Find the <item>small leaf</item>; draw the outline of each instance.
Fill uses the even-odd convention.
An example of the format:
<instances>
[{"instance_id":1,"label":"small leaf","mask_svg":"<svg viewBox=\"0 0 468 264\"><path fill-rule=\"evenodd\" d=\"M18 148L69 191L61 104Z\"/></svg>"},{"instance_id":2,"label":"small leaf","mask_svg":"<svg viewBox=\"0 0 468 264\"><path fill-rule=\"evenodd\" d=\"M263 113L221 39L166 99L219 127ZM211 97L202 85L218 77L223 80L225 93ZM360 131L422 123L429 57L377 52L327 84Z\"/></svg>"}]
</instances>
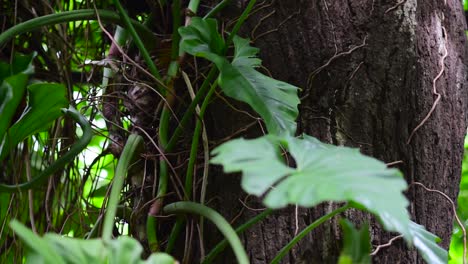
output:
<instances>
[{"instance_id":1,"label":"small leaf","mask_svg":"<svg viewBox=\"0 0 468 264\"><path fill-rule=\"evenodd\" d=\"M221 65L224 61L223 52L225 44L221 36L217 31L218 26L215 19L202 19L198 17L193 17L190 26L179 28L179 34L181 35L182 39L180 43L180 49L188 53L198 57L202 57Z\"/></svg>"},{"instance_id":2,"label":"small leaf","mask_svg":"<svg viewBox=\"0 0 468 264\"><path fill-rule=\"evenodd\" d=\"M62 115L61 109L68 106L68 101L66 98L66 89L62 84L46 83L37 83L29 86L28 89L28 105L19 120L12 126L10 128L5 136L1 146L0 147L0 161L4 159L9 152L9 150L27 137L33 134L47 129L55 119Z\"/></svg>"},{"instance_id":3,"label":"small leaf","mask_svg":"<svg viewBox=\"0 0 468 264\"><path fill-rule=\"evenodd\" d=\"M338 263L341 264L370 264L371 260L370 256L371 250L369 228L367 224L363 225L360 229L356 229L354 225L349 221L345 219L341 219L340 222L343 232L343 248L340 255Z\"/></svg>"}]
</instances>

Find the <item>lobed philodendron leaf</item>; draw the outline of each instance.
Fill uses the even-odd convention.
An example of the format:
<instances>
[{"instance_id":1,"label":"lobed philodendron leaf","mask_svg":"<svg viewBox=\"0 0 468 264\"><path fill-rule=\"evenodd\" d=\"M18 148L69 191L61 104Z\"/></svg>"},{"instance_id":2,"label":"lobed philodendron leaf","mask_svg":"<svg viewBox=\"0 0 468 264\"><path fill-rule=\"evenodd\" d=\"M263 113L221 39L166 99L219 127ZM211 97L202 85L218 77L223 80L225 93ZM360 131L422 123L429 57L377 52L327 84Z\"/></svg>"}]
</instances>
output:
<instances>
[{"instance_id":1,"label":"lobed philodendron leaf","mask_svg":"<svg viewBox=\"0 0 468 264\"><path fill-rule=\"evenodd\" d=\"M181 36L180 49L192 55L210 60L218 65L221 65L225 59L223 55L225 44L221 36L217 31L218 28L216 19L202 19L198 17L193 17L190 26L182 27L178 30Z\"/></svg>"},{"instance_id":2,"label":"lobed philodendron leaf","mask_svg":"<svg viewBox=\"0 0 468 264\"><path fill-rule=\"evenodd\" d=\"M139 242L132 238L124 236L119 237L118 239L105 242L100 239L94 239L86 240L73 238L69 238L50 233L41 238L17 221L15 219L9 224L14 231L29 248L31 250L26 257L26 263L53 263L76 264L88 263L103 264L125 264L129 263L144 264L175 264L177 263L171 256L164 253L154 253L146 260L142 260L141 256L143 249Z\"/></svg>"},{"instance_id":3,"label":"lobed philodendron leaf","mask_svg":"<svg viewBox=\"0 0 468 264\"><path fill-rule=\"evenodd\" d=\"M264 196L263 202L267 207L275 209L284 207L290 204L311 207L325 201L347 202L359 209L364 209L376 215L386 230L401 233L410 245L415 245L424 256L436 255L442 258L444 250L438 247L433 238L428 236L428 232L415 229L407 211L408 202L402 192L408 187L399 170L388 168L382 161L363 155L356 149L325 144L312 137L304 135L300 138L295 138L288 136L280 137L272 135L268 135L252 140L238 139L227 142L213 150L214 157L210 163L222 165L226 173L242 172L241 186L247 193L258 196ZM280 154L282 150L287 151L294 160L294 166L288 165Z\"/></svg>"},{"instance_id":4,"label":"lobed philodendron leaf","mask_svg":"<svg viewBox=\"0 0 468 264\"><path fill-rule=\"evenodd\" d=\"M215 63L220 72L218 80L220 86L224 93L230 97L248 104L263 118L270 134L282 135L283 134L294 135L296 130L296 124L295 120L298 114L298 105L300 101L297 94L298 88L285 82L279 81L262 74L254 68L261 66L261 60L257 58L258 49L250 46L248 40L235 36L233 39L235 49L234 58L231 64L224 54L224 42L217 30L216 20L212 19L203 19L196 17L192 19L192 24L179 30L181 37L180 49L195 56L202 57Z\"/></svg>"}]
</instances>

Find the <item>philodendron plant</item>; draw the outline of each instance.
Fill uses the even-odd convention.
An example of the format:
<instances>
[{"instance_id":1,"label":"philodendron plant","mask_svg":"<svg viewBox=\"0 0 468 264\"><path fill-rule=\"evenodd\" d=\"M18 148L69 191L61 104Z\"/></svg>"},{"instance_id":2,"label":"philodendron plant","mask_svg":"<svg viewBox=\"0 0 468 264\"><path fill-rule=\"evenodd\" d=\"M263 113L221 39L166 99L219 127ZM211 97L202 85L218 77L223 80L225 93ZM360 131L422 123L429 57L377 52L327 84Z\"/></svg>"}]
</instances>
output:
<instances>
[{"instance_id":1,"label":"philodendron plant","mask_svg":"<svg viewBox=\"0 0 468 264\"><path fill-rule=\"evenodd\" d=\"M271 262L278 263L300 239L322 223L334 216L350 208L364 210L376 216L385 230L400 233L408 245L416 247L424 259L430 263L447 263L447 252L436 244L439 239L419 225L411 221L407 209L408 201L402 193L408 186L399 170L389 168L381 161L361 154L359 150L323 143L311 136L304 134L296 136L296 120L300 101L297 87L267 76L257 70L261 65L261 61L257 56L259 49L251 46L249 40L237 35L238 30L251 11L256 1L251 0L233 28L226 37L219 31L217 21L211 17L222 9L228 1L223 1L203 18L194 16L181 26L181 1L173 1L174 30L171 62L166 75L162 76L151 58L142 38L148 39L148 29L143 25L129 18L119 1L114 0L119 13L100 10L78 10L36 18L13 27L0 35L0 46L14 36L40 27L71 21L94 19L100 16L105 22L118 23L123 27L139 50L156 82L155 87L167 99L174 95L170 92L164 92L163 87L170 89L180 74L179 57L190 55L205 59L212 63L211 69L171 136L168 132L170 115L167 106L160 111L159 147L167 152L173 149L184 126L192 117L197 116L191 147L184 191L187 197L191 197L194 166L196 158L203 117L212 95L218 87L225 95L248 104L263 120L269 133L256 139L233 139L212 150L211 164L221 165L226 173L240 172L242 176L241 187L248 194L263 198L263 202L268 209L235 230L229 224L219 213L200 203L181 201L163 206L162 212L169 214L199 214L211 221L218 227L226 239L215 247L204 259L202 263L211 263L227 244L231 245L239 263L249 263L248 258L237 234L261 220L277 209L292 205L310 208L324 202L337 202L343 205L312 223L285 246ZM135 239L123 237L113 240L111 235L126 173L132 157L139 153L142 137L132 134L127 141L118 164L103 225L102 238L90 240L68 238L48 233L41 239L16 221L11 223L11 227L31 250L27 261L49 263L175 263L174 258L159 251L170 253L183 225L182 217L178 218L165 246L160 242L156 218L149 215L147 219L147 235L149 247L156 253L145 261L140 259L142 247ZM1 76L0 94L9 94L9 97L0 98L0 109L8 109L8 119L0 119L0 160L8 155L11 148L43 127L23 126L19 130L9 123L19 103L16 93L21 89L23 94L28 84L28 76L32 74L30 66L32 55L22 70ZM32 84L29 88L31 110L25 111L23 122L27 122L36 110L39 116L49 116L48 124L61 116L60 109L66 109L68 103L62 93L64 88L57 84ZM350 222L342 220L341 224L344 231L344 248L339 263L370 263L370 246L368 228L357 230ZM57 103L52 115L48 115L40 104L33 97L48 89L57 89ZM160 160L156 200L162 204L167 193L168 175L167 160ZM23 186L0 184L0 191L14 192L35 188L43 180ZM86 120L75 110L63 110L80 123L89 142ZM190 1L188 8L191 14L197 14L199 1ZM294 159L294 167L287 163L284 156ZM13 130L22 132L21 136L12 139ZM40 175L45 179L53 173L48 171ZM60 168L72 160L60 160ZM228 54L230 45L234 46L234 54ZM80 146L80 151L86 147L87 142L83 141ZM73 158L78 154L74 152L69 156Z\"/></svg>"}]
</instances>

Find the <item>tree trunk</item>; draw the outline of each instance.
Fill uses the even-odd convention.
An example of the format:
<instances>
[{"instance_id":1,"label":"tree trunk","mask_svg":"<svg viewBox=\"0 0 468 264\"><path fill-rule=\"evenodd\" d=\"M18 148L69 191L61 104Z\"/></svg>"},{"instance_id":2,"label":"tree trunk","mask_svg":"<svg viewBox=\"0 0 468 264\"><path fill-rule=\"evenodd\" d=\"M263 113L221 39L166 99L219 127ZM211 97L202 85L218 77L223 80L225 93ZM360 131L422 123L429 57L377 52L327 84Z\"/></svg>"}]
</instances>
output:
<instances>
[{"instance_id":1,"label":"tree trunk","mask_svg":"<svg viewBox=\"0 0 468 264\"><path fill-rule=\"evenodd\" d=\"M289 82L302 88L299 123L300 131L317 137L326 142L360 148L362 152L399 167L409 184L419 182L430 188L443 192L455 201L458 194L464 138L466 130L468 94L467 90L466 43L464 31L466 26L460 0L437 1L433 0L373 1L343 0L297 1L271 1L250 18L243 35L250 34L255 46L260 47L264 65L275 78ZM285 209L245 232L243 238L253 263L268 263L296 232L334 208L333 204L323 204L311 210ZM441 246L448 248L452 229L453 213L451 204L440 195L413 184L409 188L407 194L411 204L409 209L413 220L442 238ZM340 232L336 218L310 234L283 259L283 263L336 263L340 248ZM234 225L241 223L258 213L243 206L240 201L239 177L222 175L218 169L210 175L209 188L221 212L229 219L237 218ZM222 138L251 123L251 119L242 114L226 118L228 109L220 103L211 113L217 122L211 124L210 138ZM383 249L373 258L375 263L423 263L422 259L400 239L391 246ZM383 232L369 216L361 212L349 211L344 215L358 222L368 221L372 223L372 242L374 246L388 242L394 235ZM251 127L244 136L259 135ZM260 207L259 203L249 199L249 207ZM232 258L228 256L216 263L232 262Z\"/></svg>"}]
</instances>

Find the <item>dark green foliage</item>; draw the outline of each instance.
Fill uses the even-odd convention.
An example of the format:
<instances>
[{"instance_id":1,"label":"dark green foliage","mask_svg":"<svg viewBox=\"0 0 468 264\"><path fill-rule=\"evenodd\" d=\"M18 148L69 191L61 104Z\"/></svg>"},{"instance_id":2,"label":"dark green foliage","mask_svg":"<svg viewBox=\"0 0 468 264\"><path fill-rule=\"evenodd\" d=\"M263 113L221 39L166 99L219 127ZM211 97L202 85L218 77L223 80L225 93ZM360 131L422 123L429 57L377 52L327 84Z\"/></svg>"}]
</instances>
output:
<instances>
[{"instance_id":1,"label":"dark green foliage","mask_svg":"<svg viewBox=\"0 0 468 264\"><path fill-rule=\"evenodd\" d=\"M343 231L343 248L340 255L339 259L338 264L371 264L371 256L370 258L371 249L369 229L369 225L365 224L358 230L351 222L346 219L341 219L340 224Z\"/></svg>"}]
</instances>

